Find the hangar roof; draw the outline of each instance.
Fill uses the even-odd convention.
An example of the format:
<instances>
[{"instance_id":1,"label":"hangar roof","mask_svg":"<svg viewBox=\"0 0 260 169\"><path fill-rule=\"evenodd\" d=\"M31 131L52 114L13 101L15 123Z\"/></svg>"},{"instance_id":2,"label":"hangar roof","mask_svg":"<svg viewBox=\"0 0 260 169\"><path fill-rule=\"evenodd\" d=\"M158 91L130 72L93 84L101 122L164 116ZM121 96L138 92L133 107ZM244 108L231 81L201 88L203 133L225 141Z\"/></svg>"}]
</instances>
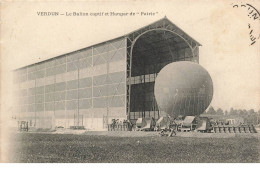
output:
<instances>
[{"instance_id":1,"label":"hangar roof","mask_svg":"<svg viewBox=\"0 0 260 169\"><path fill-rule=\"evenodd\" d=\"M178 34L186 39L191 41L199 46L201 46L202 45L186 33L176 25L173 23L165 16L165 17L159 20L148 25L138 29L125 35L125 36L130 37L134 36L134 35L139 33L137 32L144 32L146 30L153 29L166 28L172 30Z\"/></svg>"},{"instance_id":2,"label":"hangar roof","mask_svg":"<svg viewBox=\"0 0 260 169\"><path fill-rule=\"evenodd\" d=\"M201 46L201 44L195 40L181 29L170 21L166 16L165 17L148 25L138 29L134 31L129 33L110 40L102 42L74 51L57 56L54 57L49 59L43 60L34 64L40 63L45 61L60 57L70 54L72 54L89 48L94 46L101 45L108 42L116 40L116 39L127 38L134 40L136 37L146 31L154 29L152 30L154 30L162 28L166 28L174 31L176 33L175 37L172 33L168 33L166 36L164 33L165 38L170 39L171 39L177 43L179 43L180 39L181 39L180 36L186 40L189 41L189 44L194 45ZM155 37L162 36L160 33L157 32L152 35L153 36ZM18 70L26 67L30 65L28 65L14 70Z\"/></svg>"}]
</instances>

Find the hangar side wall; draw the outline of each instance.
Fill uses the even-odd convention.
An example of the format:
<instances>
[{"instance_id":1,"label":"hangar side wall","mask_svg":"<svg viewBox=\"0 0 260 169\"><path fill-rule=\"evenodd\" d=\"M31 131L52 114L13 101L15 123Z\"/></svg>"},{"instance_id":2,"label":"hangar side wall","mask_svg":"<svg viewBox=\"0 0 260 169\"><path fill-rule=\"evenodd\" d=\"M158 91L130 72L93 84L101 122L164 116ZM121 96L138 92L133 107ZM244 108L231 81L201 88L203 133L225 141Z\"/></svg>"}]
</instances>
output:
<instances>
[{"instance_id":1,"label":"hangar side wall","mask_svg":"<svg viewBox=\"0 0 260 169\"><path fill-rule=\"evenodd\" d=\"M67 128L71 126L84 126L88 129L104 129L109 121L114 118L121 119L126 119L126 38L121 38L97 45L38 63L16 70L14 74L14 90L13 94L14 98L13 111L16 117L20 121L28 121L30 127L43 128L53 128L60 126Z\"/></svg>"}]
</instances>

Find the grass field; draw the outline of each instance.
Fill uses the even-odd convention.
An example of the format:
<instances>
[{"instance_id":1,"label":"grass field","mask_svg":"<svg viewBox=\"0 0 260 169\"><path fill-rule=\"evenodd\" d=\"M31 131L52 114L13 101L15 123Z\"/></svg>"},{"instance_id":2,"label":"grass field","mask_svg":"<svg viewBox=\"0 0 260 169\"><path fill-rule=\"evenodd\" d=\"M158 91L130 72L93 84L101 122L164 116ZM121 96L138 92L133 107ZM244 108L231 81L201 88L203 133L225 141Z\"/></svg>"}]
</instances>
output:
<instances>
[{"instance_id":1,"label":"grass field","mask_svg":"<svg viewBox=\"0 0 260 169\"><path fill-rule=\"evenodd\" d=\"M113 163L131 163L135 162L142 163L142 162L157 163L207 162L260 162L259 155L259 137L252 137L248 138L244 137L216 138L179 137L159 137L154 135L138 136L139 137L118 136L114 135L110 136L104 134L97 135L93 134L84 134L80 135L70 134L53 134L31 133L17 133L13 139L9 162L46 162L50 163L55 162L71 162L102 163L106 162Z\"/></svg>"}]
</instances>

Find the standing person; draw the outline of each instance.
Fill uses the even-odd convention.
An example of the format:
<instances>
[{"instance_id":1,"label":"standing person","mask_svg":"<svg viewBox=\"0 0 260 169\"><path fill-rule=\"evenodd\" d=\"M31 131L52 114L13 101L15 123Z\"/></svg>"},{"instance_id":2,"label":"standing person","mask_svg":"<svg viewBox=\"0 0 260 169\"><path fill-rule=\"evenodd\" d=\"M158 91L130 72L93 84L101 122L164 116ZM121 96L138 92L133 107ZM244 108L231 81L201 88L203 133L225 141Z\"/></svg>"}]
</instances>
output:
<instances>
[{"instance_id":1,"label":"standing person","mask_svg":"<svg viewBox=\"0 0 260 169\"><path fill-rule=\"evenodd\" d=\"M128 130L128 131L132 131L133 125L130 120L127 120Z\"/></svg>"},{"instance_id":2,"label":"standing person","mask_svg":"<svg viewBox=\"0 0 260 169\"><path fill-rule=\"evenodd\" d=\"M171 126L170 124L170 132L169 137L172 137L174 133L175 137L177 133L176 132L177 125L173 119Z\"/></svg>"}]
</instances>

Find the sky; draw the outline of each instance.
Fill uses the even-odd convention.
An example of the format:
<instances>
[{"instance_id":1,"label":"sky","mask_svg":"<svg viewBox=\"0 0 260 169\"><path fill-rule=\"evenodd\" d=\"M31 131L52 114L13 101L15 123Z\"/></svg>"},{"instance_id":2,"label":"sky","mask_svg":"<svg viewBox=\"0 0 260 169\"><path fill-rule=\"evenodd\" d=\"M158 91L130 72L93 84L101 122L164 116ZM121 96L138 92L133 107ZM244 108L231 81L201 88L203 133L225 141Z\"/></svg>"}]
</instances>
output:
<instances>
[{"instance_id":1,"label":"sky","mask_svg":"<svg viewBox=\"0 0 260 169\"><path fill-rule=\"evenodd\" d=\"M79 2L3 2L1 8L1 15L2 19L1 32L2 94L2 106L8 110L10 107L12 76L11 71L14 69L86 47L126 34L160 19L165 16L201 44L200 51L200 64L208 71L212 78L214 86L214 95L211 105L216 108L221 108L228 111L231 107L238 109L254 109L258 111L260 107L260 57L259 20L253 20L248 14L248 10L241 7L241 2L239 7L233 7L237 1L220 1L200 0L195 2L191 0L173 1L168 1L126 1L121 3L116 1L104 2L99 1ZM36 12L58 12L62 13L79 12L97 13L102 12L122 12L127 13L134 12L155 13L155 15L115 16L38 16ZM256 37L256 42L251 46L250 33L251 29ZM259 1L250 1L246 1L255 7L260 7Z\"/></svg>"}]
</instances>

